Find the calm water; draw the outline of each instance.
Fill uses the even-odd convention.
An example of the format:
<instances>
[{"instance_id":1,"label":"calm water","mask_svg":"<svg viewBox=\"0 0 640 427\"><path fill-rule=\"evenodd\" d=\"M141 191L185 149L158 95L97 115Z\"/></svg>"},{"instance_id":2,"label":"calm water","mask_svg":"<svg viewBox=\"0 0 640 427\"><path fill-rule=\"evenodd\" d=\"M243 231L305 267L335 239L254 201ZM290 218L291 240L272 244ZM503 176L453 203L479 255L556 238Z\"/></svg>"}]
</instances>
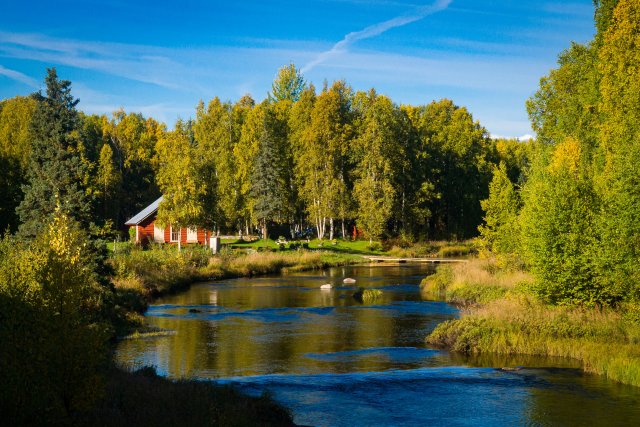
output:
<instances>
[{"instance_id":1,"label":"calm water","mask_svg":"<svg viewBox=\"0 0 640 427\"><path fill-rule=\"evenodd\" d=\"M265 390L293 410L297 424L324 426L386 425L640 425L640 389L616 384L598 376L582 374L575 363L561 359L505 358L492 357L472 359L429 348L424 343L424 338L438 323L458 316L457 309L444 303L422 300L417 283L430 272L429 267L405 264L400 266L348 267L268 278L242 279L195 285L187 292L158 301L146 314L148 324L170 331L166 336L122 341L116 354L120 363L135 366L152 365L169 377L194 377L234 384L248 393L260 394ZM382 297L369 304L359 303L351 297L357 286L382 290ZM342 285L344 277L356 278L356 285ZM318 289L324 283L332 283L335 287L329 291ZM501 370L507 366L525 366L517 371Z\"/></svg>"}]
</instances>

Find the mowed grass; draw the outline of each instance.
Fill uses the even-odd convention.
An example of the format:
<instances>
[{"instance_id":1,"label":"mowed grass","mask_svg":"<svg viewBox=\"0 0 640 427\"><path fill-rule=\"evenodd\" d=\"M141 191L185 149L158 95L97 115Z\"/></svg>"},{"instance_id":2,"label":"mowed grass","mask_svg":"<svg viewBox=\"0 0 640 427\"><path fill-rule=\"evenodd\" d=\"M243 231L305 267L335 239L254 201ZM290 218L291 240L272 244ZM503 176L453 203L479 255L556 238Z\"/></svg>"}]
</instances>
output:
<instances>
[{"instance_id":1,"label":"mowed grass","mask_svg":"<svg viewBox=\"0 0 640 427\"><path fill-rule=\"evenodd\" d=\"M526 288L532 279L524 272L493 271L490 262L477 260L473 263L447 266L441 276L425 280L424 288L438 289L447 301L462 303L466 306L461 318L440 324L426 340L430 344L469 354L492 353L514 355L531 355L567 357L580 361L585 371L603 375L620 382L640 386L640 323L629 318L624 309L603 308L599 309L548 305L536 299Z\"/></svg>"},{"instance_id":2,"label":"mowed grass","mask_svg":"<svg viewBox=\"0 0 640 427\"><path fill-rule=\"evenodd\" d=\"M371 247L368 240L358 240L354 241L350 240L334 239L333 241L326 239L313 239L308 242L305 240L288 240L284 247L285 250L289 250L292 244L302 247L303 244L307 244L307 249L314 250L320 250L343 253L370 255L378 255L383 253L381 242L374 241ZM281 246L271 239L262 239L254 241L225 240L222 243L233 249L273 250L279 250Z\"/></svg>"}]
</instances>

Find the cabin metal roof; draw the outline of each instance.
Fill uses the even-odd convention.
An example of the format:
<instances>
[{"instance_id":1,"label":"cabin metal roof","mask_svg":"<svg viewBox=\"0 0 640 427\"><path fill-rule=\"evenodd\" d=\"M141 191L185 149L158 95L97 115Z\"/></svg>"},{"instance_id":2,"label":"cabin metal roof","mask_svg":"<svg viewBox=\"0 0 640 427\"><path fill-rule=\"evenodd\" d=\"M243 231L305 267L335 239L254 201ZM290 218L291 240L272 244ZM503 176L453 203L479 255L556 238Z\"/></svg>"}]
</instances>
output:
<instances>
[{"instance_id":1,"label":"cabin metal roof","mask_svg":"<svg viewBox=\"0 0 640 427\"><path fill-rule=\"evenodd\" d=\"M137 225L141 223L151 215L157 211L160 203L163 199L163 196L161 196L145 208L126 222L125 224L130 226Z\"/></svg>"}]
</instances>

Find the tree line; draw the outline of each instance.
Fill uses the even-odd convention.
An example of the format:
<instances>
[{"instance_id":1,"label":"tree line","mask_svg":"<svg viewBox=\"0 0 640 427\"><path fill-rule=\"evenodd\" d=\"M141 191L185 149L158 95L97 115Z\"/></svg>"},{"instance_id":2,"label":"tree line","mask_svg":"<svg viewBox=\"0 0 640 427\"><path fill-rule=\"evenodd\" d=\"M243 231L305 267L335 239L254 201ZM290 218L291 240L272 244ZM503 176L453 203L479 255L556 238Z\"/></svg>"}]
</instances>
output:
<instances>
[{"instance_id":1,"label":"tree line","mask_svg":"<svg viewBox=\"0 0 640 427\"><path fill-rule=\"evenodd\" d=\"M465 238L475 235L482 218L480 200L487 198L493 166L505 161L514 177L521 175L527 159L515 153L524 151L517 141L493 141L468 110L446 99L419 106L399 105L374 90L354 91L345 81L326 82L319 91L305 80L293 63L279 69L268 96L260 103L247 95L234 102L223 102L218 98L197 104L194 120L178 120L173 129L152 118L119 110L110 115L90 115L79 112L68 81L59 79L55 69L49 69L46 79L47 92L4 100L0 104L0 175L1 187L0 227L32 237L57 205L97 235L107 236L121 230L124 222L160 195L165 196L159 211L159 221L183 227L196 226L224 232L249 233L257 229L266 237L271 229L280 234L314 234L320 238L363 236L373 239L399 236L409 240L432 238Z\"/></svg>"},{"instance_id":2,"label":"tree line","mask_svg":"<svg viewBox=\"0 0 640 427\"><path fill-rule=\"evenodd\" d=\"M539 89L526 105L538 140L530 155L530 164L523 182L513 181L504 165L495 169L490 186L490 196L483 202L486 222L481 231L486 248L497 255L506 265L524 264L537 275L535 291L546 300L560 304L615 305L640 300L640 173L640 69L635 65L640 62L640 3L634 0L595 0L596 35L589 43L572 45L560 54L557 68L541 79Z\"/></svg>"}]
</instances>

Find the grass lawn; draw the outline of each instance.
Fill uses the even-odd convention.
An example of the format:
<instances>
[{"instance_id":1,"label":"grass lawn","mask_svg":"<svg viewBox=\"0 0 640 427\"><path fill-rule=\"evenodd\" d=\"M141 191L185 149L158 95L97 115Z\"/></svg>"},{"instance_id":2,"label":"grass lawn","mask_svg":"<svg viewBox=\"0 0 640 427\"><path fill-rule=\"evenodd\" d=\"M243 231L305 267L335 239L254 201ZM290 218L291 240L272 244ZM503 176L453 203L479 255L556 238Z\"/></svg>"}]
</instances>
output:
<instances>
[{"instance_id":1,"label":"grass lawn","mask_svg":"<svg viewBox=\"0 0 640 427\"><path fill-rule=\"evenodd\" d=\"M381 248L380 242L374 242L374 247L377 250L369 250L369 240L348 241L337 239L335 245L329 240L312 239L309 243L309 250L320 249L326 251L341 253L346 253L366 255L378 255L386 253ZM259 240L251 242L238 242L237 240L225 239L221 243L228 245L234 249L252 249L257 250L260 248L279 249L279 245L272 239L264 240ZM289 249L289 245L286 245L286 249ZM292 240L287 243L293 243ZM303 241L299 241L301 244Z\"/></svg>"}]
</instances>

